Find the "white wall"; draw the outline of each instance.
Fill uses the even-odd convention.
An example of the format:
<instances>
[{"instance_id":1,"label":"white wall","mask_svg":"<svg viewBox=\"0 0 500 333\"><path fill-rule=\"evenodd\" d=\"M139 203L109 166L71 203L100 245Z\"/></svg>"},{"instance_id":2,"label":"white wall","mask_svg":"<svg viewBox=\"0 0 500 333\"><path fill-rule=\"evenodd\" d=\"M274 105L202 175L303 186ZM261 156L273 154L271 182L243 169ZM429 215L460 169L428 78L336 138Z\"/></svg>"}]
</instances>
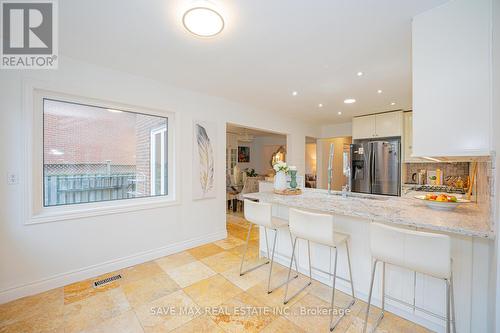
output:
<instances>
[{"instance_id":1,"label":"white wall","mask_svg":"<svg viewBox=\"0 0 500 333\"><path fill-rule=\"evenodd\" d=\"M0 210L0 303L14 298L48 289L148 260L201 243L225 237L225 123L229 122L288 134L288 160L304 172L305 136L318 136L315 127L267 112L257 110L222 99L179 89L146 79L61 57L59 70L20 71L2 71L0 78L0 153L2 160L0 167L1 182L0 199L2 206ZM23 100L23 84L25 80L34 80L43 86L66 93L155 109L177 112L177 131L181 132L177 148L180 152L180 204L175 206L34 225L24 225L22 213L26 204L23 191L25 180L21 178L18 185L7 185L7 172L14 172L21 176L25 158L22 145L23 131L22 108ZM217 198L200 201L191 201L192 127L193 119L216 121L218 134L217 161Z\"/></svg>"},{"instance_id":2,"label":"white wall","mask_svg":"<svg viewBox=\"0 0 500 333\"><path fill-rule=\"evenodd\" d=\"M330 138L337 137L352 136L352 122L347 122L345 123L333 124L321 126L321 138Z\"/></svg>"},{"instance_id":3,"label":"white wall","mask_svg":"<svg viewBox=\"0 0 500 333\"><path fill-rule=\"evenodd\" d=\"M492 138L493 148L496 152L496 189L495 193L496 211L495 219L496 223L495 227L497 236L494 244L495 248L493 260L492 293L490 304L495 305L491 307L490 318L495 318L493 324L492 331L496 332L500 331L500 243L499 239L500 229L500 143L500 1L497 0L493 2L493 53L492 57L493 61L492 66L493 71L492 74L492 108L493 112L492 133Z\"/></svg>"}]
</instances>

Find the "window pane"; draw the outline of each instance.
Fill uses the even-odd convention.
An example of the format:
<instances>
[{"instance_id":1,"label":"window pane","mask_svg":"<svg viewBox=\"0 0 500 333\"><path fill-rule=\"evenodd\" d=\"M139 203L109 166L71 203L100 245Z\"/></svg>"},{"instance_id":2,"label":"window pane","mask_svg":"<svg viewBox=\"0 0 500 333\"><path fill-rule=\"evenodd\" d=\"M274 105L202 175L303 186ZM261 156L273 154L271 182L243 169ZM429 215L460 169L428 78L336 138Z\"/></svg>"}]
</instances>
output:
<instances>
[{"instance_id":1,"label":"window pane","mask_svg":"<svg viewBox=\"0 0 500 333\"><path fill-rule=\"evenodd\" d=\"M162 181L166 184L167 170L166 156L160 153L167 145L167 118L80 104L44 99L43 109L44 123L44 206L52 206L144 197L168 194L167 187L160 188ZM165 172L153 170L152 159L155 159L154 167ZM156 152L150 150L155 146ZM159 178L152 178L156 174ZM153 130L157 133L153 136ZM153 139L158 141L153 143Z\"/></svg>"}]
</instances>

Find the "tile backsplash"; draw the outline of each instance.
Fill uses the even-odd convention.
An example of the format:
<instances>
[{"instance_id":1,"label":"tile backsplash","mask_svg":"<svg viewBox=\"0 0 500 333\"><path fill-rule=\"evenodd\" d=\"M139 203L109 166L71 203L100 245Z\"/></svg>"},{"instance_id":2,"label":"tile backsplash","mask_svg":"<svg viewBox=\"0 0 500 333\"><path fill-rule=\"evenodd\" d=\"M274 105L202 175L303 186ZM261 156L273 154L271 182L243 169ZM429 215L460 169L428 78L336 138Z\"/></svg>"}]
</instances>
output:
<instances>
[{"instance_id":1,"label":"tile backsplash","mask_svg":"<svg viewBox=\"0 0 500 333\"><path fill-rule=\"evenodd\" d=\"M443 178L444 179L449 176L457 177L460 176L464 180L466 180L469 173L469 162L456 162L452 163L405 163L405 167L406 169L404 181L406 183L415 183L412 179L412 175L418 172L423 169L429 171L433 171L439 168L442 170Z\"/></svg>"}]
</instances>

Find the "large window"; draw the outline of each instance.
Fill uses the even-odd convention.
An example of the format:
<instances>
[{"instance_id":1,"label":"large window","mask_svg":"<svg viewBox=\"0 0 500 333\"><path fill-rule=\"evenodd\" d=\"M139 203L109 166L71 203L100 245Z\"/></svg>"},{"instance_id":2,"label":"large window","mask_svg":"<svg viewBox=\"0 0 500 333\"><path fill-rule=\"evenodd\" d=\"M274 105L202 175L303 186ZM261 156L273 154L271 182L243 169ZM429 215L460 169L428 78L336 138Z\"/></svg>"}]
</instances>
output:
<instances>
[{"instance_id":1,"label":"large window","mask_svg":"<svg viewBox=\"0 0 500 333\"><path fill-rule=\"evenodd\" d=\"M43 98L43 207L55 206L167 195L169 191L168 180L168 121L166 117L82 104L53 99Z\"/></svg>"}]
</instances>

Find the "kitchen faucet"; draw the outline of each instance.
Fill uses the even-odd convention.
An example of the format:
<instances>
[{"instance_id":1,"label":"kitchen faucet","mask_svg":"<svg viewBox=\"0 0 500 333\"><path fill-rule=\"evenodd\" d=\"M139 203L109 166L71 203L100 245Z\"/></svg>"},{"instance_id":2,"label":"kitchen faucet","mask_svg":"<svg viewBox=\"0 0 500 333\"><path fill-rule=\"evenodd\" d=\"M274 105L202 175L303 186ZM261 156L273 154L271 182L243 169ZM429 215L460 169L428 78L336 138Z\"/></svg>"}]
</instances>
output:
<instances>
[{"instance_id":1,"label":"kitchen faucet","mask_svg":"<svg viewBox=\"0 0 500 333\"><path fill-rule=\"evenodd\" d=\"M334 145L332 142L330 145L329 157L328 166L328 194L331 194L331 183L333 179L333 167L334 149Z\"/></svg>"}]
</instances>

